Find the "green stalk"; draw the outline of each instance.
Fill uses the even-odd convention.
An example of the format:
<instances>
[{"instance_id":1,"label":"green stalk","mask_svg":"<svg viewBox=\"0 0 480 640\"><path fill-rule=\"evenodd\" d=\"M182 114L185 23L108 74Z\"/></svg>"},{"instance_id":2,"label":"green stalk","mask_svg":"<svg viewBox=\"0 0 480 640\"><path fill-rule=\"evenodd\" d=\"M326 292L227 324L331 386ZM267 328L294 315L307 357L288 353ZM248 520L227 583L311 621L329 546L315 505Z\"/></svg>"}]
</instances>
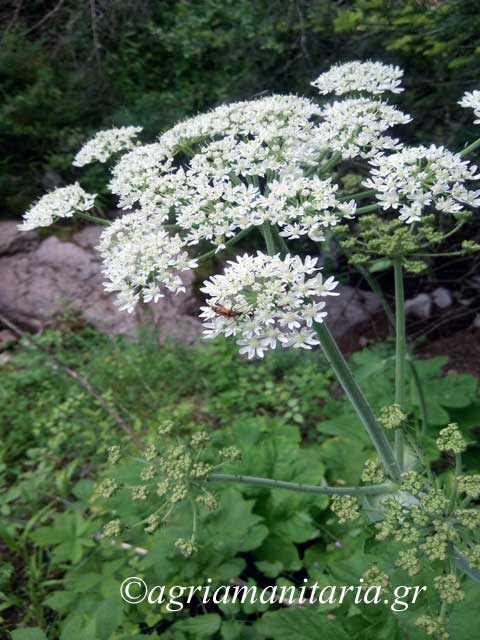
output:
<instances>
[{"instance_id":1,"label":"green stalk","mask_svg":"<svg viewBox=\"0 0 480 640\"><path fill-rule=\"evenodd\" d=\"M235 244L252 230L252 226L248 228L244 229L234 236L225 242L225 248L229 247ZM214 256L219 252L215 249L213 249L201 255L196 258L197 262L202 262Z\"/></svg>"},{"instance_id":2,"label":"green stalk","mask_svg":"<svg viewBox=\"0 0 480 640\"><path fill-rule=\"evenodd\" d=\"M271 226L268 222L264 222L260 228L265 241L267 252L269 256L276 255L277 249L276 244L274 239Z\"/></svg>"},{"instance_id":3,"label":"green stalk","mask_svg":"<svg viewBox=\"0 0 480 640\"><path fill-rule=\"evenodd\" d=\"M387 484L382 484L366 486L340 487L322 486L291 482L283 481L260 477L240 475L234 475L218 473L212 473L206 479L210 482L228 482L244 484L248 484L260 487L279 489L290 491L329 495L350 495L355 496L378 495L383 495L392 493L396 491L395 485Z\"/></svg>"},{"instance_id":4,"label":"green stalk","mask_svg":"<svg viewBox=\"0 0 480 640\"><path fill-rule=\"evenodd\" d=\"M329 161L326 162L319 170L319 175L322 175L326 173L336 166L342 159L342 157L340 153L336 152L332 156Z\"/></svg>"},{"instance_id":5,"label":"green stalk","mask_svg":"<svg viewBox=\"0 0 480 640\"><path fill-rule=\"evenodd\" d=\"M395 316L391 308L384 295L382 290L375 277L363 265L357 264L355 266L357 270L364 278L370 287L372 292L376 294L380 301L391 326L395 329ZM410 355L407 355L407 359L412 375L413 383L419 399L422 425L422 435L426 435L428 424L428 417L426 401L421 382L415 363ZM408 343L406 349L408 350Z\"/></svg>"},{"instance_id":6,"label":"green stalk","mask_svg":"<svg viewBox=\"0 0 480 640\"><path fill-rule=\"evenodd\" d=\"M379 204L371 204L356 209L355 214L360 214L372 212L377 210L381 208Z\"/></svg>"},{"instance_id":7,"label":"green stalk","mask_svg":"<svg viewBox=\"0 0 480 640\"><path fill-rule=\"evenodd\" d=\"M111 223L110 221L100 218L91 214L90 214L83 212L77 212L78 216L89 221L105 225L110 225Z\"/></svg>"},{"instance_id":8,"label":"green stalk","mask_svg":"<svg viewBox=\"0 0 480 640\"><path fill-rule=\"evenodd\" d=\"M480 138L478 138L478 139L469 145L459 153L460 156L463 157L471 153L480 147Z\"/></svg>"},{"instance_id":9,"label":"green stalk","mask_svg":"<svg viewBox=\"0 0 480 640\"><path fill-rule=\"evenodd\" d=\"M351 403L370 437L389 476L395 481L400 481L401 471L391 446L382 428L378 423L371 408L358 385L334 339L325 323L316 324L317 334L326 357Z\"/></svg>"},{"instance_id":10,"label":"green stalk","mask_svg":"<svg viewBox=\"0 0 480 640\"><path fill-rule=\"evenodd\" d=\"M340 201L344 201L357 200L365 199L374 195L375 195L376 191L372 189L368 189L370 190L367 190L351 194L352 195L345 195L341 196L338 198Z\"/></svg>"},{"instance_id":11,"label":"green stalk","mask_svg":"<svg viewBox=\"0 0 480 640\"><path fill-rule=\"evenodd\" d=\"M404 291L402 259L398 257L393 259L395 287L396 348L395 365L395 402L403 410L405 406L406 354L406 328L405 324ZM395 433L395 453L398 464L401 470L403 469L404 445L404 439L402 429L397 429Z\"/></svg>"}]
</instances>

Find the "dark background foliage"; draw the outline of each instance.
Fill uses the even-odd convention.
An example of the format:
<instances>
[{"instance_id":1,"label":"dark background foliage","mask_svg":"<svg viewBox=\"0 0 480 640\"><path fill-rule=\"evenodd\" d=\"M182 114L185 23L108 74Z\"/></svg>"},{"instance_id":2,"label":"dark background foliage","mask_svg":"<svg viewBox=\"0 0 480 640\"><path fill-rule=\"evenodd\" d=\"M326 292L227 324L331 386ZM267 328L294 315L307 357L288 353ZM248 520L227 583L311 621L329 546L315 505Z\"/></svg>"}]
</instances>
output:
<instances>
[{"instance_id":1,"label":"dark background foliage","mask_svg":"<svg viewBox=\"0 0 480 640\"><path fill-rule=\"evenodd\" d=\"M0 55L0 166L1 216L19 215L42 191L77 177L71 165L72 154L89 134L100 128L114 125L143 124L146 136L152 136L182 117L218 103L274 92L310 93L309 82L336 61L374 58L404 66L408 92L399 98L404 109L416 116L412 135L421 130L426 139L458 146L474 136L470 116L455 105L463 91L478 84L480 18L477 0L352 0L134 0L13 0L1 3L0 16L2 27ZM97 168L89 171L86 187L99 185Z\"/></svg>"}]
</instances>

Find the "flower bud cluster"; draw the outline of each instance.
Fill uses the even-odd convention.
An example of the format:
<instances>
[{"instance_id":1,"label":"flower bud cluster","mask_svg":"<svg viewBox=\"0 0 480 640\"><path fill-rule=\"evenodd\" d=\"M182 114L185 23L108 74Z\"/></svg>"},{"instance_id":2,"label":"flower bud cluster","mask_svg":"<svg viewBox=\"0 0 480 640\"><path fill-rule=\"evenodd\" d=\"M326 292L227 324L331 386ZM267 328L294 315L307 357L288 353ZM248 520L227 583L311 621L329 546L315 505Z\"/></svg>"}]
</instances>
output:
<instances>
[{"instance_id":1,"label":"flower bud cluster","mask_svg":"<svg viewBox=\"0 0 480 640\"><path fill-rule=\"evenodd\" d=\"M360 507L358 499L356 497L347 495L337 495L332 498L330 506L331 510L335 513L340 523L356 520L360 517Z\"/></svg>"},{"instance_id":2,"label":"flower bud cluster","mask_svg":"<svg viewBox=\"0 0 480 640\"><path fill-rule=\"evenodd\" d=\"M240 457L240 451L234 446L226 447L214 453L210 450L210 437L205 431L194 432L184 443L173 435L174 424L167 420L158 427L158 435L161 440L158 444L151 443L142 453L142 466L138 468L138 457L131 459L121 454L119 446L110 447L108 454L108 460L112 470L119 478L128 477L128 482L108 478L99 483L93 495L93 501L103 498L107 500L117 493L122 494L128 502L134 501L142 514L140 522L147 533L153 534L162 526L176 507L182 502L189 499L198 507L211 511L217 508L217 500L207 489L207 480L210 473L224 463L237 461ZM196 550L193 533L191 538L177 541L177 549L187 557ZM122 527L120 518L108 522L104 529L103 537L118 536ZM115 505L115 515L121 515L121 500L116 500ZM214 457L216 462L212 464L209 460Z\"/></svg>"},{"instance_id":3,"label":"flower bud cluster","mask_svg":"<svg viewBox=\"0 0 480 640\"><path fill-rule=\"evenodd\" d=\"M456 423L451 423L440 431L439 435L436 441L437 446L440 451L449 451L456 454L463 453L466 449L466 443Z\"/></svg>"}]
</instances>

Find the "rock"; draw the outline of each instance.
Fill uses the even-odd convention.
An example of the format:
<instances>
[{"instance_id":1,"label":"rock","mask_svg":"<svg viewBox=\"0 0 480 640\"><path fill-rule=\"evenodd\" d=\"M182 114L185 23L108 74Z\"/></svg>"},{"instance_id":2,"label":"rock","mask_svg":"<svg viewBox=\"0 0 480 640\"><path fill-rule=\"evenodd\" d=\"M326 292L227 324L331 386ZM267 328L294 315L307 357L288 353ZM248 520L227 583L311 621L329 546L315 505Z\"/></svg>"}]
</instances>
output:
<instances>
[{"instance_id":1,"label":"rock","mask_svg":"<svg viewBox=\"0 0 480 640\"><path fill-rule=\"evenodd\" d=\"M176 338L187 343L195 341L201 333L201 324L197 316L199 304L194 295L194 272L185 272L183 276L187 293L167 295L155 304L141 305L131 314L118 310L115 304L115 297L104 290L101 262L95 248L98 244L102 228L96 225L90 225L73 234L71 240L65 241L52 235L42 240L40 235L19 232L16 228L17 222L0 222L0 270L2 277L0 288L0 311L22 327L37 331L48 325L54 324L56 319L68 312L78 314L99 329L110 334L137 335L140 328L145 325L153 325L161 338ZM374 294L343 285L338 287L339 296L328 297L328 321L334 335L339 338L350 332L352 328L369 320L371 316L381 310L381 303Z\"/></svg>"},{"instance_id":2,"label":"rock","mask_svg":"<svg viewBox=\"0 0 480 640\"><path fill-rule=\"evenodd\" d=\"M329 296L327 301L328 319L328 324L332 332L336 338L340 338L352 330L352 328L369 320L371 316L381 310L381 303L377 296L370 292L356 289L347 285L339 285L336 290L340 295L335 297Z\"/></svg>"},{"instance_id":3,"label":"rock","mask_svg":"<svg viewBox=\"0 0 480 640\"><path fill-rule=\"evenodd\" d=\"M3 249L0 253L0 272L2 276L0 288L0 311L21 326L37 331L48 325L54 324L55 318L69 312L79 314L97 328L110 334L136 335L143 325L152 324L162 338L175 338L188 343L193 342L201 333L201 323L194 316L197 304L193 291L194 273L185 272L184 278L187 292L176 295L169 294L154 304L141 305L131 314L119 310L115 304L115 296L104 291L100 259L94 248L102 230L95 226L89 226L74 234L71 241L63 241L52 235L42 240L35 235L28 240L19 240L15 222L0 222L0 235ZM12 252L16 246L20 252Z\"/></svg>"},{"instance_id":4,"label":"rock","mask_svg":"<svg viewBox=\"0 0 480 640\"><path fill-rule=\"evenodd\" d=\"M18 337L14 333L9 330L5 329L6 330L0 330L0 351L4 350L10 345L18 341Z\"/></svg>"},{"instance_id":5,"label":"rock","mask_svg":"<svg viewBox=\"0 0 480 640\"><path fill-rule=\"evenodd\" d=\"M444 287L438 287L431 294L434 302L436 306L442 309L447 308L452 305L453 299L452 301L452 296L449 290Z\"/></svg>"},{"instance_id":6,"label":"rock","mask_svg":"<svg viewBox=\"0 0 480 640\"><path fill-rule=\"evenodd\" d=\"M429 318L431 314L432 304L432 299L429 294L424 293L420 293L412 299L407 300L405 303L405 311L407 315L412 315L417 317L417 318L425 320Z\"/></svg>"},{"instance_id":7,"label":"rock","mask_svg":"<svg viewBox=\"0 0 480 640\"><path fill-rule=\"evenodd\" d=\"M18 253L31 250L39 241L38 234L34 231L23 232L18 229L18 221L2 221L0 224L0 256Z\"/></svg>"}]
</instances>

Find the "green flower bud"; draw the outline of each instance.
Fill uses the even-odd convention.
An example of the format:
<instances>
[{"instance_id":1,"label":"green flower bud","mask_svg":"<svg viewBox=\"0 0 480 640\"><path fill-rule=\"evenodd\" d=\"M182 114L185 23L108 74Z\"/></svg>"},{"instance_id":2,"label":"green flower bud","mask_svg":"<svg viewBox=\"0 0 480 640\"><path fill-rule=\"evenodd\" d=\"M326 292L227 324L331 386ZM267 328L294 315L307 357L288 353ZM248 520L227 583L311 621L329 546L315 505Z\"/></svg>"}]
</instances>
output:
<instances>
[{"instance_id":1,"label":"green flower bud","mask_svg":"<svg viewBox=\"0 0 480 640\"><path fill-rule=\"evenodd\" d=\"M439 436L436 441L439 450L444 451L450 451L454 453L463 453L466 449L466 444L457 424L455 423L451 423L440 431Z\"/></svg>"}]
</instances>

